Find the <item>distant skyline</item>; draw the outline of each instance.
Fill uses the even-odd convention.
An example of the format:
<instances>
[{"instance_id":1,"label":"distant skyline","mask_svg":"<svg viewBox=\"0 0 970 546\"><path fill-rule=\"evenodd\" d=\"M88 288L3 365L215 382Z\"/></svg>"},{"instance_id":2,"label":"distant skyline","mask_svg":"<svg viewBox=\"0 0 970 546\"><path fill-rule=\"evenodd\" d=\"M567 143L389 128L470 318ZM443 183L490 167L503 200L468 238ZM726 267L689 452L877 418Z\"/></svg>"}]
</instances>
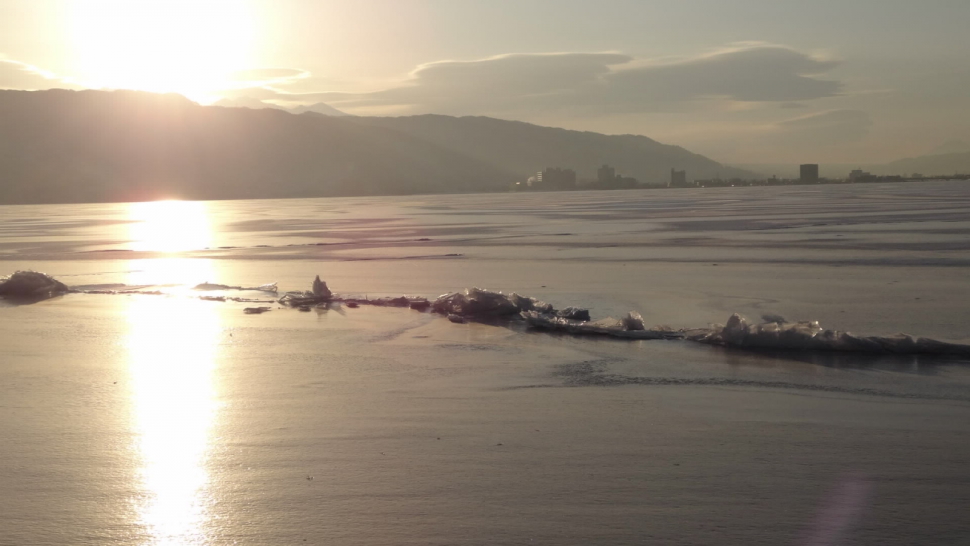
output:
<instances>
[{"instance_id":1,"label":"distant skyline","mask_svg":"<svg viewBox=\"0 0 970 546\"><path fill-rule=\"evenodd\" d=\"M430 113L489 116L612 134L635 133L684 147L726 163L878 163L929 153L951 141L970 142L970 37L970 3L964 0L752 1L643 1L519 0L306 1L300 0L0 0L0 89L123 88L180 93L202 103L245 96L289 107L321 102L355 115L400 115Z\"/></svg>"}]
</instances>

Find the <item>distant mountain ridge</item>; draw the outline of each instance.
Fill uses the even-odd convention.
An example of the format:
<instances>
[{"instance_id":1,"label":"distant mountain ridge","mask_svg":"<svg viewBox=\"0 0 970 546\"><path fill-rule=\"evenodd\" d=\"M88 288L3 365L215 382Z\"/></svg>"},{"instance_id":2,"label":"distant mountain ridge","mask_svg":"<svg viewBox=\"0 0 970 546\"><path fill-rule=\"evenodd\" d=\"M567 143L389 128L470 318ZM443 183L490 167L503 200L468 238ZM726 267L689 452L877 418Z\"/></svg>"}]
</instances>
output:
<instances>
[{"instance_id":1,"label":"distant mountain ridge","mask_svg":"<svg viewBox=\"0 0 970 546\"><path fill-rule=\"evenodd\" d=\"M545 167L566 167L575 169L580 178L594 179L597 169L605 163L615 167L617 172L646 183L665 183L669 181L671 168L686 169L689 178L738 177L751 178L752 172L723 165L715 161L677 146L663 144L644 136L634 135L612 135L545 127L517 121L509 121L486 117L456 117L431 114L405 117L358 117L351 121L358 124L402 131L483 161L500 162L503 167L518 173L533 173Z\"/></svg>"},{"instance_id":2,"label":"distant mountain ridge","mask_svg":"<svg viewBox=\"0 0 970 546\"><path fill-rule=\"evenodd\" d=\"M952 139L945 142L925 155L938 155L962 153L970 153L970 144L960 139Z\"/></svg>"},{"instance_id":3,"label":"distant mountain ridge","mask_svg":"<svg viewBox=\"0 0 970 546\"><path fill-rule=\"evenodd\" d=\"M306 113L297 115L276 109L201 106L181 96L128 91L47 91L0 91L0 204L29 203L132 201L166 198L205 199L272 198L502 191L545 166L571 167L589 179L601 163L611 163L619 172L646 182L666 181L670 168L687 169L689 177L749 175L675 146L664 145L646 137L578 132L482 117L417 116L396 118L342 117Z\"/></svg>"},{"instance_id":4,"label":"distant mountain ridge","mask_svg":"<svg viewBox=\"0 0 970 546\"><path fill-rule=\"evenodd\" d=\"M970 173L970 151L969 152L955 153L934 154L902 159L885 164L872 167L872 172L879 174L893 174L908 175L918 173L927 176L932 176Z\"/></svg>"},{"instance_id":5,"label":"distant mountain ridge","mask_svg":"<svg viewBox=\"0 0 970 546\"><path fill-rule=\"evenodd\" d=\"M908 177L915 173L927 177L943 177L958 174L970 174L970 146L959 140L951 140L935 148L925 155L895 160L887 163L874 164L870 163L845 164L827 163L820 164L821 176L836 179L846 179L851 171L857 169L883 176L899 176ZM736 166L758 172L762 176L777 175L783 178L798 178L798 165L790 164L745 164Z\"/></svg>"},{"instance_id":6,"label":"distant mountain ridge","mask_svg":"<svg viewBox=\"0 0 970 546\"><path fill-rule=\"evenodd\" d=\"M269 108L281 110L296 114L301 114L307 112L312 112L324 115L341 117L350 115L324 103L320 103L292 108L286 108L273 104L264 102L258 99L247 97L234 99L222 99L214 103L213 106L258 109L265 109Z\"/></svg>"},{"instance_id":7,"label":"distant mountain ridge","mask_svg":"<svg viewBox=\"0 0 970 546\"><path fill-rule=\"evenodd\" d=\"M27 203L140 201L168 198L197 199L280 198L449 192L494 191L505 187L514 174L411 136L349 123L346 118L310 114L296 115L274 109L203 107L180 96L124 91L0 91L0 204Z\"/></svg>"}]
</instances>

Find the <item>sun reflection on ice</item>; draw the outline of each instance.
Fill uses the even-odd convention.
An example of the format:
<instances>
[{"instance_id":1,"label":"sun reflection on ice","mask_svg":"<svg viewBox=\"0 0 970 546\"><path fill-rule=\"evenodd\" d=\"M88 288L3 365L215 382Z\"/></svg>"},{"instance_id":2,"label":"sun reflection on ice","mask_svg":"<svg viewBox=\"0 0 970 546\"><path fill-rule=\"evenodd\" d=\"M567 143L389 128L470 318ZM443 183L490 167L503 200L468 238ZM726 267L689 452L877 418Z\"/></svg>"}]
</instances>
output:
<instances>
[{"instance_id":1,"label":"sun reflection on ice","mask_svg":"<svg viewBox=\"0 0 970 546\"><path fill-rule=\"evenodd\" d=\"M216 281L217 277L213 267L213 260L198 258L154 258L154 259L128 260L129 272L127 276L127 284L138 287L147 286L158 288L167 287L165 293L181 294L190 293L191 287L204 282Z\"/></svg>"},{"instance_id":2,"label":"sun reflection on ice","mask_svg":"<svg viewBox=\"0 0 970 546\"><path fill-rule=\"evenodd\" d=\"M135 446L142 463L139 474L145 494L139 499L141 519L151 544L191 545L207 543L210 498L207 459L210 455L212 430L219 410L214 376L221 334L221 326L217 309L207 302L176 297L140 296L129 301L127 346L132 380L132 407L137 438Z\"/></svg>"},{"instance_id":3,"label":"sun reflection on ice","mask_svg":"<svg viewBox=\"0 0 970 546\"><path fill-rule=\"evenodd\" d=\"M214 280L212 261L205 259L189 257L181 253L204 249L212 246L213 232L207 203L195 201L157 201L151 202L129 203L128 208L128 250L154 253L150 258L129 260L130 270L127 283L133 286L170 286L181 285L190 286Z\"/></svg>"},{"instance_id":4,"label":"sun reflection on ice","mask_svg":"<svg viewBox=\"0 0 970 546\"><path fill-rule=\"evenodd\" d=\"M155 201L129 204L129 226L130 250L169 253L173 253L204 249L212 245L212 230L206 203L197 201Z\"/></svg>"}]
</instances>

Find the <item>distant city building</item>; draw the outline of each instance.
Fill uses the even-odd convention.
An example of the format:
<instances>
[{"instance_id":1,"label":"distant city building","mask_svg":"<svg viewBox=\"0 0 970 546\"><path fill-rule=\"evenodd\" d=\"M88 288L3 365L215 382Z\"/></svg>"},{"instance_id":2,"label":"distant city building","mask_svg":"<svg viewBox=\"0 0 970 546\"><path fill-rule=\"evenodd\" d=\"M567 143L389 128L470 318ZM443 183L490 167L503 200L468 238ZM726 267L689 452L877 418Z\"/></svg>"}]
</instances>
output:
<instances>
[{"instance_id":1,"label":"distant city building","mask_svg":"<svg viewBox=\"0 0 970 546\"><path fill-rule=\"evenodd\" d=\"M592 187L603 189L632 189L640 186L640 182L636 178L624 176L616 173L616 169L605 164L597 170L597 180L592 183Z\"/></svg>"},{"instance_id":2,"label":"distant city building","mask_svg":"<svg viewBox=\"0 0 970 546\"><path fill-rule=\"evenodd\" d=\"M597 178L599 185L605 186L609 186L613 184L616 178L616 173L615 168L611 167L605 164L597 170Z\"/></svg>"},{"instance_id":3,"label":"distant city building","mask_svg":"<svg viewBox=\"0 0 970 546\"><path fill-rule=\"evenodd\" d=\"M576 185L576 173L574 170L555 167L548 167L537 174L537 179L533 187L537 189L552 190L560 190L575 189Z\"/></svg>"},{"instance_id":4,"label":"distant city building","mask_svg":"<svg viewBox=\"0 0 970 546\"><path fill-rule=\"evenodd\" d=\"M633 177L625 177L617 175L615 179L615 187L619 189L629 189L636 188L640 186L639 180Z\"/></svg>"},{"instance_id":5,"label":"distant city building","mask_svg":"<svg viewBox=\"0 0 970 546\"><path fill-rule=\"evenodd\" d=\"M819 168L818 164L802 164L800 167L800 181L803 183L813 183L819 181Z\"/></svg>"},{"instance_id":6,"label":"distant city building","mask_svg":"<svg viewBox=\"0 0 970 546\"><path fill-rule=\"evenodd\" d=\"M719 175L709 179L695 179L688 182L685 170L679 171L671 168L671 182L640 183L637 179L616 174L616 169L605 164L597 170L597 178L577 181L576 172L571 169L557 168L548 168L523 182L517 182L511 185L510 191L544 191L582 188L608 190L643 188L686 187L697 188L768 186L783 186L797 184L840 184L848 182L855 183L885 183L932 179L933 176L925 177L917 172L909 176L893 175L877 175L858 169L851 171L847 179L829 179L817 177L817 165L804 165L799 179L781 179L774 175L766 179L732 177L728 179L721 179ZM970 174L954 175L952 179L970 180Z\"/></svg>"},{"instance_id":7,"label":"distant city building","mask_svg":"<svg viewBox=\"0 0 970 546\"><path fill-rule=\"evenodd\" d=\"M688 185L686 175L686 170L682 170L678 171L672 168L671 171L670 183L670 187L687 187Z\"/></svg>"}]
</instances>

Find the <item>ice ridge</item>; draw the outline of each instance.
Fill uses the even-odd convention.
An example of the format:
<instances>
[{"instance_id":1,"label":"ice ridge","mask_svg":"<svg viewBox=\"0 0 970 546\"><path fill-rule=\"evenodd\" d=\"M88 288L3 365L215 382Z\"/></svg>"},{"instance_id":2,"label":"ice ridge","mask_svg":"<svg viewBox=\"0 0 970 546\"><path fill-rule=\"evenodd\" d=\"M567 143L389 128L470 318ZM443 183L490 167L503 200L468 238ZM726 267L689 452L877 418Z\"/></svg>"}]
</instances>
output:
<instances>
[{"instance_id":1,"label":"ice ridge","mask_svg":"<svg viewBox=\"0 0 970 546\"><path fill-rule=\"evenodd\" d=\"M484 322L507 321L523 322L530 328L573 335L611 337L629 339L682 339L699 343L753 350L768 349L851 352L881 354L919 354L970 357L970 345L900 334L889 336L862 336L843 331L823 329L817 321L789 322L777 315L765 315L762 323L750 323L739 314L732 315L725 325L715 325L709 328L673 330L667 327L646 328L642 316L633 310L621 319L607 318L592 321L589 310L571 307L558 310L547 302L515 293L505 294L476 287L444 294L432 301L422 297L405 296L373 299L335 295L317 275L308 291L287 292L276 301L282 305L308 310L310 306L342 304L352 307L367 305L408 308L440 314L457 323L472 321ZM36 302L72 292L67 286L47 274L31 271L17 271L12 276L0 278L0 297L13 301ZM250 288L205 283L194 288L198 290L256 290L266 292L277 292L276 283ZM201 296L202 299L217 301L258 301L220 296ZM132 293L123 291L88 291L85 293Z\"/></svg>"}]
</instances>

